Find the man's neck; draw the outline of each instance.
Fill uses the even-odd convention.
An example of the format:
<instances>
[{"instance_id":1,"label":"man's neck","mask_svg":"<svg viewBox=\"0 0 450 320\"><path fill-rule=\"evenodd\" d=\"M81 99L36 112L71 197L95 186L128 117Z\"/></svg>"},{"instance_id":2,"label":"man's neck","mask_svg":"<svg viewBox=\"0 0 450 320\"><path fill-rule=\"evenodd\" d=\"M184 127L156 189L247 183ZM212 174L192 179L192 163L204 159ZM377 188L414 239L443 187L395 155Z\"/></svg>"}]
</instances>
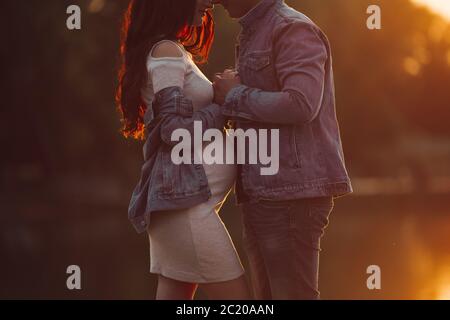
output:
<instances>
[{"instance_id":1,"label":"man's neck","mask_svg":"<svg viewBox=\"0 0 450 320\"><path fill-rule=\"evenodd\" d=\"M242 17L246 16L249 12L253 10L262 0L252 0L250 1L251 0L247 1L248 3L246 7L247 7L245 11L245 13Z\"/></svg>"}]
</instances>

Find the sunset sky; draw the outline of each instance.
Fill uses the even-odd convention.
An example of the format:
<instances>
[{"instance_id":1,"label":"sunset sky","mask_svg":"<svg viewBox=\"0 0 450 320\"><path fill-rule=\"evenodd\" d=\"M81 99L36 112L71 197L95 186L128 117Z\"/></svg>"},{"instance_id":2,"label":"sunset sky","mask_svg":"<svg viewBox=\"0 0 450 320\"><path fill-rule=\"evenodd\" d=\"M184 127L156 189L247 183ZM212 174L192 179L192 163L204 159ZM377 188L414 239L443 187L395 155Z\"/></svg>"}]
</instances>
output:
<instances>
[{"instance_id":1,"label":"sunset sky","mask_svg":"<svg viewBox=\"0 0 450 320\"><path fill-rule=\"evenodd\" d=\"M427 6L435 12L439 13L440 14L450 20L450 0L412 0L414 3L426 5Z\"/></svg>"}]
</instances>

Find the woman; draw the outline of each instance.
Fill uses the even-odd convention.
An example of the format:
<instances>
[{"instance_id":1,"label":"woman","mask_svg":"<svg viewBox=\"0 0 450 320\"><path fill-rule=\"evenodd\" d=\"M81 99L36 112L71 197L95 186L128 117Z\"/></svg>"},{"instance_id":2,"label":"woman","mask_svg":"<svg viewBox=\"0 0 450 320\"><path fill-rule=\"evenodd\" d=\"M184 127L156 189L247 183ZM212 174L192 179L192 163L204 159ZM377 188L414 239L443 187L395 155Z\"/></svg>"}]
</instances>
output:
<instances>
[{"instance_id":1,"label":"woman","mask_svg":"<svg viewBox=\"0 0 450 320\"><path fill-rule=\"evenodd\" d=\"M193 121L202 121L203 129L224 127L224 121L220 106L213 103L213 90L211 82L203 75L194 62L206 62L214 35L214 25L211 13L212 5L210 0L132 0L125 15L121 48L123 63L119 77L118 103L123 119L124 126L122 130L124 136L139 139L146 138L144 149L144 164L139 182L134 191L129 208L129 217L138 232L148 231L150 245L151 273L158 274L157 299L193 299L198 286L205 290L210 299L250 299L243 267L230 237L218 214L221 206L231 190L236 174L235 165L205 165L187 164L175 165L171 159L173 143L170 136L175 129L183 128L193 132Z\"/></svg>"}]
</instances>

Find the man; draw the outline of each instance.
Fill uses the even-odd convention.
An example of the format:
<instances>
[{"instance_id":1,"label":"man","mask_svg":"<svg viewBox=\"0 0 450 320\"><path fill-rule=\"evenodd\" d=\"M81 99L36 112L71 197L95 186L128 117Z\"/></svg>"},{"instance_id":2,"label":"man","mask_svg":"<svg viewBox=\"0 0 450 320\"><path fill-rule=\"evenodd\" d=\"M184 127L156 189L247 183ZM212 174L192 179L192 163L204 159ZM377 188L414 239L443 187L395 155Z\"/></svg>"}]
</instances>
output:
<instances>
[{"instance_id":1,"label":"man","mask_svg":"<svg viewBox=\"0 0 450 320\"><path fill-rule=\"evenodd\" d=\"M335 108L334 84L330 49L328 40L322 32L309 18L286 5L283 0L214 0L215 4L222 4L232 18L238 18L242 27L236 52L236 67L239 77L232 77L228 71L225 76L215 76L215 100L223 106L223 114L235 121L236 128L249 129L279 129L279 171L275 176L260 175L261 164L240 164L235 189L238 204L243 204L243 240L249 263L253 291L256 299L319 299L318 278L320 241L334 205L334 198L353 192L346 169Z\"/></svg>"}]
</instances>

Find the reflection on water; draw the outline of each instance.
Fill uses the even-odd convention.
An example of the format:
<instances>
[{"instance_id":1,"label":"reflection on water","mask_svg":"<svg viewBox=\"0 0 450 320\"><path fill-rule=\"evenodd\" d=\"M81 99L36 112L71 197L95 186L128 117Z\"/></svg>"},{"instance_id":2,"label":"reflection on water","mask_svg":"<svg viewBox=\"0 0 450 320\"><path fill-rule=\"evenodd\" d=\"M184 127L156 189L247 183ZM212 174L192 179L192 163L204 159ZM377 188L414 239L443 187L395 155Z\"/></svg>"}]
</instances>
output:
<instances>
[{"instance_id":1,"label":"reflection on water","mask_svg":"<svg viewBox=\"0 0 450 320\"><path fill-rule=\"evenodd\" d=\"M41 200L18 201L2 199L0 231L1 274L8 276L1 280L0 298L50 298L153 299L157 279L148 273L149 261L147 238L136 234L126 219L126 206L78 204ZM337 199L326 234L322 242L321 273L320 286L323 299L450 299L450 197L438 194L425 196L404 194L391 196L353 196ZM241 241L240 214L234 207L234 198L230 197L221 214L246 265ZM66 289L66 267L73 264L80 265L82 272L82 292L71 292ZM366 286L367 275L366 270L369 265L381 266L382 288L378 291L369 291ZM200 290L198 298L206 298Z\"/></svg>"},{"instance_id":2,"label":"reflection on water","mask_svg":"<svg viewBox=\"0 0 450 320\"><path fill-rule=\"evenodd\" d=\"M443 278L441 281L443 282L438 284L438 289L436 298L440 300L450 300L450 281L448 273L448 269L447 271L443 277Z\"/></svg>"},{"instance_id":3,"label":"reflection on water","mask_svg":"<svg viewBox=\"0 0 450 320\"><path fill-rule=\"evenodd\" d=\"M435 281L434 286L436 288L435 292L435 298L439 300L450 300L450 273L448 269L449 269L450 261L446 264L446 268L442 268L442 269ZM423 298L426 299L426 295L424 295Z\"/></svg>"},{"instance_id":4,"label":"reflection on water","mask_svg":"<svg viewBox=\"0 0 450 320\"><path fill-rule=\"evenodd\" d=\"M324 297L331 299L338 298L353 299L357 298L368 299L434 299L443 298L449 287L448 278L450 274L450 201L446 195L438 195L423 197L419 195L406 195L402 196L350 197L337 202L337 207L332 217L332 222L324 239L322 265L322 273L321 286ZM365 268L371 264L380 265L382 274L382 291L369 291L365 286Z\"/></svg>"}]
</instances>

